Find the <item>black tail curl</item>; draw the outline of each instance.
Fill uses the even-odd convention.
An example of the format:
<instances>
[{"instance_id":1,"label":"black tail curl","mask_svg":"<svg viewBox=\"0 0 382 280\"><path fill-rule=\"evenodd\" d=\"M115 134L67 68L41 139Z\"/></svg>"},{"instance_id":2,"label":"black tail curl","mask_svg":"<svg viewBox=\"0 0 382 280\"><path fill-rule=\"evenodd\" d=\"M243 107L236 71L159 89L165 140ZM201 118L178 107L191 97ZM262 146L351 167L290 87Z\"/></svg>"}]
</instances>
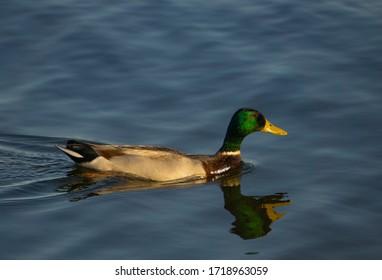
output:
<instances>
[{"instance_id":1,"label":"black tail curl","mask_svg":"<svg viewBox=\"0 0 382 280\"><path fill-rule=\"evenodd\" d=\"M77 163L90 162L92 161L99 156L93 149L90 144L73 140L69 140L67 143L66 148L79 154L83 157L82 158L76 157L69 154L67 154L71 159Z\"/></svg>"}]
</instances>

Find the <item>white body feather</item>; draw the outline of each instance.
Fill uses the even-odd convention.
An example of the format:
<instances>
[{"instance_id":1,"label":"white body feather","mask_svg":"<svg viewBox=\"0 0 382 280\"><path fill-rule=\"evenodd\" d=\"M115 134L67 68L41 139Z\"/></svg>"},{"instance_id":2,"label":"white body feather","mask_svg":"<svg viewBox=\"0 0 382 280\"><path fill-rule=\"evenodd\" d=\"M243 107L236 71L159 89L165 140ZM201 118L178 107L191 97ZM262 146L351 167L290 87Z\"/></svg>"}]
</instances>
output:
<instances>
[{"instance_id":1,"label":"white body feather","mask_svg":"<svg viewBox=\"0 0 382 280\"><path fill-rule=\"evenodd\" d=\"M133 146L98 145L91 145L92 149L100 155L100 156L89 162L80 163L80 165L102 171L114 171L127 173L135 176L157 181L164 181L175 180L192 177L205 178L206 172L201 161L191 158L186 155L169 149L163 150L155 150L155 147ZM107 156L113 153L117 155Z\"/></svg>"}]
</instances>

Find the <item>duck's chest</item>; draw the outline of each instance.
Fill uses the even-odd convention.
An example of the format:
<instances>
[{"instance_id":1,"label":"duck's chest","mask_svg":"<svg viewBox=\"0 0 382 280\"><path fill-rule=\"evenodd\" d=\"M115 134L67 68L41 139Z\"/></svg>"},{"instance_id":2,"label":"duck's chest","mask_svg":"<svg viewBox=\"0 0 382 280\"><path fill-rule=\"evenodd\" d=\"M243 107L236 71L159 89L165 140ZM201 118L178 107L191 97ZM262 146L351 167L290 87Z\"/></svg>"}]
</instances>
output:
<instances>
[{"instance_id":1,"label":"duck's chest","mask_svg":"<svg viewBox=\"0 0 382 280\"><path fill-rule=\"evenodd\" d=\"M220 175L225 173L239 166L242 161L240 154L235 154L233 155L224 155L226 156L219 155L215 157L213 157L209 159L204 162L204 167L206 174L207 177L210 177Z\"/></svg>"}]
</instances>

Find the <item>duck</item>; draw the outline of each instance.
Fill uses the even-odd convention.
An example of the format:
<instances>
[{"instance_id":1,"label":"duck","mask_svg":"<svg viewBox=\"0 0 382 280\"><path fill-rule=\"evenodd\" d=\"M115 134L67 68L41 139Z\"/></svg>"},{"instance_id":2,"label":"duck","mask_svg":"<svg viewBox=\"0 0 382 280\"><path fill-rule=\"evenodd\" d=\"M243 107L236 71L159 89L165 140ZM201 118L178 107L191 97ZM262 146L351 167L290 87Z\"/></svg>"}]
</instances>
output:
<instances>
[{"instance_id":1,"label":"duck","mask_svg":"<svg viewBox=\"0 0 382 280\"><path fill-rule=\"evenodd\" d=\"M163 182L168 181L191 179L204 179L223 175L240 166L243 161L241 155L241 145L245 137L255 132L264 132L283 136L288 135L286 131L270 123L261 112L250 108L241 108L234 113L229 123L222 146L215 154L209 155L190 155L174 149L156 146L103 144L86 142L74 140L67 141L66 147L55 145L78 165L99 171L105 172L109 171L127 174L133 177L146 180Z\"/></svg>"}]
</instances>

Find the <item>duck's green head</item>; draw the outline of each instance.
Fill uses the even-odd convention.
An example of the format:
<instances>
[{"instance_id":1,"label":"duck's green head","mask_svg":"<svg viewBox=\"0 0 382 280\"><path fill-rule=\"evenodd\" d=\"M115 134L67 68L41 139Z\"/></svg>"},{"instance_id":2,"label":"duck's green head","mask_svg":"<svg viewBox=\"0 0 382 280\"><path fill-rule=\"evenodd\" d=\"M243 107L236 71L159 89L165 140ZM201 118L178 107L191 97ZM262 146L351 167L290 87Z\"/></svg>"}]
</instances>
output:
<instances>
[{"instance_id":1,"label":"duck's green head","mask_svg":"<svg viewBox=\"0 0 382 280\"><path fill-rule=\"evenodd\" d=\"M253 109L246 108L242 108L237 111L233 116L228 127L227 131L222 148L219 150L222 152L233 152L240 151L240 146L244 138L248 135L252 133L257 131L275 134L278 135L287 135L286 131L271 124L260 112Z\"/></svg>"}]
</instances>

